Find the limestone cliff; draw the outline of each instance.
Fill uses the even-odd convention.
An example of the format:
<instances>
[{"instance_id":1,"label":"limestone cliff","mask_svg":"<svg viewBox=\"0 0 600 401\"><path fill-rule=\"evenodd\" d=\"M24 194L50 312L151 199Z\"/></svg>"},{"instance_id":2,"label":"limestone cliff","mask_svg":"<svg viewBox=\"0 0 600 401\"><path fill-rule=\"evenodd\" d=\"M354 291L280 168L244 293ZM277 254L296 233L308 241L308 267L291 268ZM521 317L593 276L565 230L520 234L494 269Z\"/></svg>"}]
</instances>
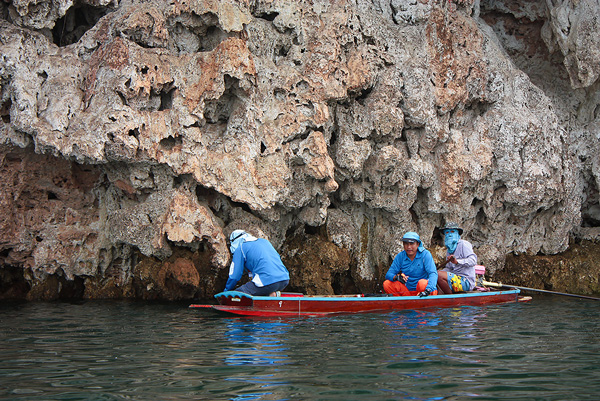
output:
<instances>
[{"instance_id":1,"label":"limestone cliff","mask_svg":"<svg viewBox=\"0 0 600 401\"><path fill-rule=\"evenodd\" d=\"M600 226L599 183L600 91L600 0L335 0L177 0L173 1L113 0L14 0L0 4L0 201L5 215L0 221L0 297L33 299L125 297L173 299L207 298L224 287L229 259L226 236L239 227L273 242L293 274L290 289L312 293L376 291L406 231L417 231L437 256L441 253L438 227L449 221L459 221L490 274L507 274L518 255L551 257L566 251L571 243L597 240ZM590 273L594 280L560 270L561 277L580 282L577 292L598 292L598 273ZM566 289L549 278L546 288Z\"/></svg>"}]
</instances>

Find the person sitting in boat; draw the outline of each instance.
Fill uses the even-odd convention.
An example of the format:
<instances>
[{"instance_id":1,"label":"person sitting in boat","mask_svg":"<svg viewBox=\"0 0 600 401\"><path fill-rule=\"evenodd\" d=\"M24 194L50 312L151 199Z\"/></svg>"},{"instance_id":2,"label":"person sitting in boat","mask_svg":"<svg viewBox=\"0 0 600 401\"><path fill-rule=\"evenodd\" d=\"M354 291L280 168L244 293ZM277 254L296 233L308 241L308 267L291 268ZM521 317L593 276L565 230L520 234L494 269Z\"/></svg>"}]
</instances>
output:
<instances>
[{"instance_id":1,"label":"person sitting in boat","mask_svg":"<svg viewBox=\"0 0 600 401\"><path fill-rule=\"evenodd\" d=\"M404 250L395 257L386 275L386 279L383 284L384 291L389 294L402 295L400 296L419 295L420 297L437 294L436 284L437 282L437 270L431 253L425 249L418 234L414 232L407 232L402 238Z\"/></svg>"},{"instance_id":2,"label":"person sitting in boat","mask_svg":"<svg viewBox=\"0 0 600 401\"><path fill-rule=\"evenodd\" d=\"M232 254L232 260L229 271L229 277L225 287L225 291L229 291L233 289L241 278L245 270L247 270L252 280L234 289L238 291L253 295L270 295L274 296L277 292L282 290L288 285L290 276L278 253L268 240L254 237L243 230L234 230L230 236L230 250Z\"/></svg>"},{"instance_id":3,"label":"person sitting in boat","mask_svg":"<svg viewBox=\"0 0 600 401\"><path fill-rule=\"evenodd\" d=\"M449 223L440 231L444 236L444 242L447 249L445 267L438 272L438 286L444 294L448 294L472 290L475 286L476 279L475 270L475 266L477 263L477 257L473 250L472 244L460 238L464 230L455 223Z\"/></svg>"}]
</instances>

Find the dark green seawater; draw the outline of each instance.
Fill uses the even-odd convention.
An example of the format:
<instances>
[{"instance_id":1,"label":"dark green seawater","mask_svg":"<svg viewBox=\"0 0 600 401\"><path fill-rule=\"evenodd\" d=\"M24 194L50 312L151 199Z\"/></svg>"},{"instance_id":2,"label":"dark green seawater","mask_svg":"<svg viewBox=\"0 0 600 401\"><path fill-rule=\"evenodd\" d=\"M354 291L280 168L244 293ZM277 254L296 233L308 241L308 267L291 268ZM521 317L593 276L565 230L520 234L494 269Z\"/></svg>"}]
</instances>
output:
<instances>
[{"instance_id":1,"label":"dark green seawater","mask_svg":"<svg viewBox=\"0 0 600 401\"><path fill-rule=\"evenodd\" d=\"M180 304L120 302L46 303L1 303L0 308L0 399L13 400L400 400L600 400L600 302L567 297L535 296L529 303L356 315L314 318L266 319L216 317Z\"/></svg>"}]
</instances>

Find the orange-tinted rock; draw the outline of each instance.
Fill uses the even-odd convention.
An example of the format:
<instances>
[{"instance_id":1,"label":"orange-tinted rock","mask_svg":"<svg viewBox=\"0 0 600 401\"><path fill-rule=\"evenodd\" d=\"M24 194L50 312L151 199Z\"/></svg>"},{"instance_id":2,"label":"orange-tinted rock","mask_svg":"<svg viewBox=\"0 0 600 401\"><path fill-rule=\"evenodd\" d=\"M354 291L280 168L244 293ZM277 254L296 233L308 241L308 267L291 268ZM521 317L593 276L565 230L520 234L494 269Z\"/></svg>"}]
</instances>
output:
<instances>
[{"instance_id":1,"label":"orange-tinted rock","mask_svg":"<svg viewBox=\"0 0 600 401\"><path fill-rule=\"evenodd\" d=\"M554 255L568 250L570 237L600 240L598 109L598 5L592 2L483 2L472 0L394 2L350 1L320 2L201 0L179 2L37 1L2 2L0 28L0 205L5 212L0 222L0 263L7 271L0 286L0 296L34 299L125 297L152 299L209 298L224 287L230 257L226 237L238 227L268 238L291 265L293 288L308 292L375 291L407 231L417 231L429 247L439 242L437 228L449 220L459 221L491 273L502 272L507 255Z\"/></svg>"}]
</instances>

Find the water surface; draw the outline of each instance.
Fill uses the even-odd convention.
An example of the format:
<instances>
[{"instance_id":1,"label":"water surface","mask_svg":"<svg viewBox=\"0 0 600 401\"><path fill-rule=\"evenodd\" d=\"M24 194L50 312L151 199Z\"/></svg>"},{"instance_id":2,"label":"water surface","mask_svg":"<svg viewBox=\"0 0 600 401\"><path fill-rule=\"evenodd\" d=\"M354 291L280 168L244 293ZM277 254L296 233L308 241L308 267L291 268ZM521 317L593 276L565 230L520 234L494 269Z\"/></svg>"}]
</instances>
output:
<instances>
[{"instance_id":1,"label":"water surface","mask_svg":"<svg viewBox=\"0 0 600 401\"><path fill-rule=\"evenodd\" d=\"M594 400L600 399L600 302L552 296L536 296L529 303L340 316L269 319L216 317L203 311L187 309L187 304L124 302L40 303L3 303L0 308L0 400L284 400L288 399L341 400Z\"/></svg>"}]
</instances>

